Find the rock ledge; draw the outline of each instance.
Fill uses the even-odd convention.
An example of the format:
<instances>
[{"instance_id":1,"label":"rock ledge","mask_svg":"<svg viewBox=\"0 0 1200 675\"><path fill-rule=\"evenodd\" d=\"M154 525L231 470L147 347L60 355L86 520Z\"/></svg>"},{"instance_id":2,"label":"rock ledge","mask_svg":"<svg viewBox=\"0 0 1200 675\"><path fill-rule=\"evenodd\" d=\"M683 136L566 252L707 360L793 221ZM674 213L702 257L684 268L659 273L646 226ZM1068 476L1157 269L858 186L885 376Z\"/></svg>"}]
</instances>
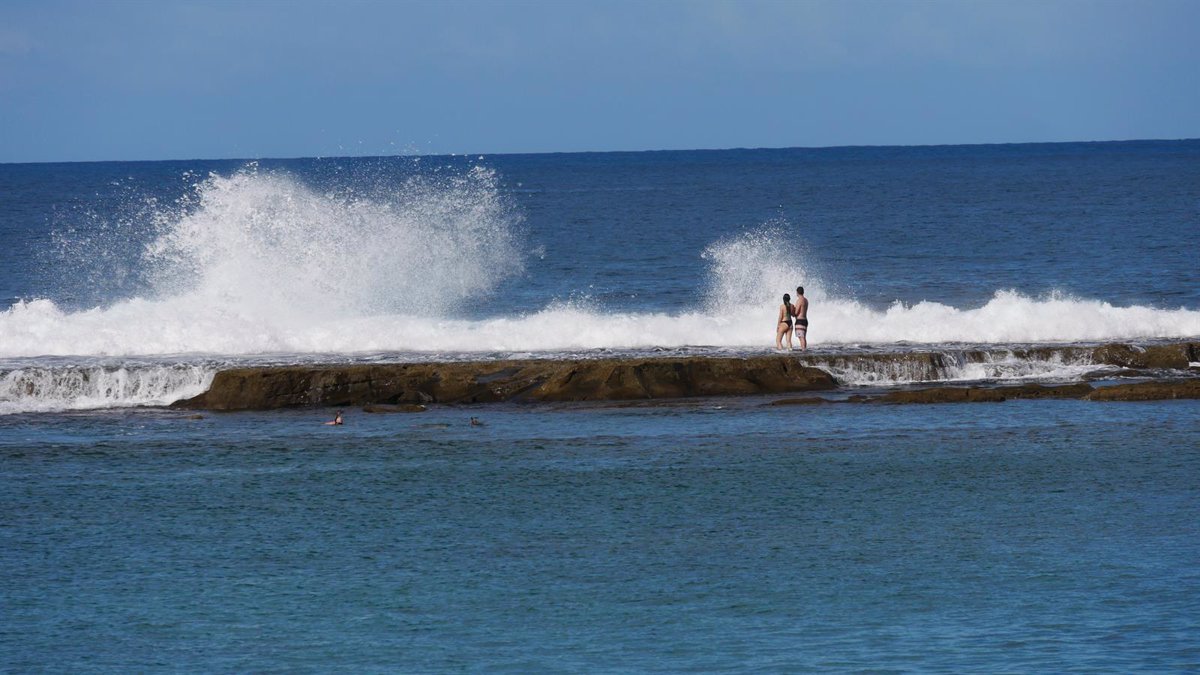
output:
<instances>
[{"instance_id":1,"label":"rock ledge","mask_svg":"<svg viewBox=\"0 0 1200 675\"><path fill-rule=\"evenodd\" d=\"M218 372L208 392L172 405L177 408L219 410L257 410L309 406L338 406L519 401L559 402L628 400L787 393L834 389L838 385L829 373L785 356L759 356L755 357L635 358L586 360L521 360L416 364L301 366L239 368Z\"/></svg>"}]
</instances>

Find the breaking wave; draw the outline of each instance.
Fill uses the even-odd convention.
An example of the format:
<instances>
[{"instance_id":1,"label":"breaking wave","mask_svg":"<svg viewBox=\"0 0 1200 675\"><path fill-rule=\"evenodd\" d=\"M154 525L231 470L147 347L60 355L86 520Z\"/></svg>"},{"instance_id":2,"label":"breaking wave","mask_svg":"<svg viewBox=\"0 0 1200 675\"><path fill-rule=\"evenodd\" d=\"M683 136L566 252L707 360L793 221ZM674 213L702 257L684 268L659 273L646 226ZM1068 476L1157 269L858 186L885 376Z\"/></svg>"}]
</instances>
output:
<instances>
[{"instance_id":1,"label":"breaking wave","mask_svg":"<svg viewBox=\"0 0 1200 675\"><path fill-rule=\"evenodd\" d=\"M184 353L226 355L380 352L485 353L708 347L755 349L771 346L778 295L802 279L811 302L809 340L815 346L911 343L1011 344L1178 338L1200 335L1200 310L1126 306L1058 294L1036 297L1000 289L983 306L960 308L935 302L897 303L881 311L838 293L810 254L791 242L779 226L768 225L710 245L702 255L708 278L706 297L693 308L671 312L605 310L587 302L551 302L539 311L479 319L467 304L469 298L484 295L506 278L524 271L517 216L500 196L493 173L477 168L465 175L434 183L414 179L386 198L320 194L285 175L246 170L229 177L211 176L197 187L195 203L175 220L168 219L141 253L153 291L109 305L71 312L46 299L20 301L0 313L0 358L51 356L154 356Z\"/></svg>"},{"instance_id":2,"label":"breaking wave","mask_svg":"<svg viewBox=\"0 0 1200 675\"><path fill-rule=\"evenodd\" d=\"M713 348L754 352L771 347L779 296L802 281L811 301L809 343L819 349L866 345L1072 343L1200 336L1200 310L1113 305L1102 300L1057 295L1033 296L1002 288L980 307L954 307L933 301L873 308L843 293L817 260L777 222L710 244L696 265L707 276L706 293L694 306L673 312L606 310L586 301L550 302L537 311L479 319L469 302L496 289L507 278L525 273L520 214L498 187L494 172L478 167L453 176L412 177L384 190L320 192L284 172L261 171L252 165L229 176L212 175L196 183L192 195L170 208L158 208L145 219L151 232L133 264L146 280L144 293L108 304L72 312L49 299L22 300L0 312L0 361L34 361L0 371L0 406L94 407L167 403L201 391L212 369L164 366L138 370L112 366L38 370L35 361L46 357L119 358L150 357L169 361L174 354L231 358L268 354L304 355L400 353L462 358L620 350ZM962 378L1001 372L1003 364L970 364Z\"/></svg>"},{"instance_id":3,"label":"breaking wave","mask_svg":"<svg viewBox=\"0 0 1200 675\"><path fill-rule=\"evenodd\" d=\"M578 303L555 303L538 312L476 321L411 315L352 316L284 304L272 312L269 305L216 306L200 309L175 303L136 299L108 307L67 314L49 300L21 301L0 314L0 357L31 357L51 355L133 356L196 353L234 356L273 353L308 354L370 352L481 353L705 347L757 350L771 345L775 304L736 307L719 314L702 309L679 313L603 312ZM896 304L882 312L852 301L814 298L808 337L813 347L905 343L951 343L990 344L1080 342L1192 337L1200 334L1200 311L1114 306L1105 302L1062 297L1032 298L1013 291L1000 291L981 308L960 309L937 303Z\"/></svg>"}]
</instances>

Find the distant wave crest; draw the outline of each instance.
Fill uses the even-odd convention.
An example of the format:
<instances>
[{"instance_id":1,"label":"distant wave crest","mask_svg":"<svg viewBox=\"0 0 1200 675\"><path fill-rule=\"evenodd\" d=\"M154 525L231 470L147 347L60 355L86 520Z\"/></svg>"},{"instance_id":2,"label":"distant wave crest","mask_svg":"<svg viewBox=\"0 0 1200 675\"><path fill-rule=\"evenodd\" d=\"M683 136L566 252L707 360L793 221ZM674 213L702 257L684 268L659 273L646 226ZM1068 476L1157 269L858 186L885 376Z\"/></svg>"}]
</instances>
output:
<instances>
[{"instance_id":1,"label":"distant wave crest","mask_svg":"<svg viewBox=\"0 0 1200 675\"><path fill-rule=\"evenodd\" d=\"M533 311L500 315L480 311L480 302L513 276L526 273L522 216L488 168L418 172L403 178L348 176L350 187L321 190L285 171L263 170L252 164L229 175L183 176L191 189L170 204L130 192L106 214L83 213L86 223L54 233L60 257L54 268L73 287L62 293L63 301L32 297L0 310L0 413L167 404L203 392L218 369L240 363L300 363L327 360L470 359L656 352L700 353L765 351L774 345L775 315L783 294L802 283L811 302L809 344L831 355L840 348L929 346L950 356L964 345L991 346L1038 344L1192 338L1200 337L1200 309L1115 305L1100 299L998 289L980 306L958 307L930 301L870 307L843 289L788 222L768 222L710 243L697 261L696 300L668 311L611 309L589 300L586 288L571 289L573 301L549 300ZM895 384L932 378L942 380L1074 378L1093 368L1089 361L1031 360L1012 352L992 359L943 359L951 365L935 373L831 363L828 368L845 384ZM545 250L531 264L535 275Z\"/></svg>"},{"instance_id":2,"label":"distant wave crest","mask_svg":"<svg viewBox=\"0 0 1200 675\"><path fill-rule=\"evenodd\" d=\"M227 177L212 175L197 184L194 201L177 214L158 216L157 234L145 245L141 264L151 268L152 292L101 307L69 312L46 298L18 302L0 313L0 359L48 356L121 356L299 354L378 352L487 354L690 347L761 349L773 344L775 312L782 294L803 282L811 302L809 339L814 346L910 343L1041 343L1194 337L1200 334L1200 310L1113 305L1102 300L1053 295L1037 297L1000 289L981 307L954 307L934 302L898 303L880 311L837 292L814 257L777 222L711 244L703 253L708 275L705 298L696 306L671 313L603 310L585 301L553 302L536 312L480 319L467 302L523 270L519 216L501 195L494 173L482 168L434 179L416 177L379 194L319 193L284 173L263 172L251 167Z\"/></svg>"}]
</instances>

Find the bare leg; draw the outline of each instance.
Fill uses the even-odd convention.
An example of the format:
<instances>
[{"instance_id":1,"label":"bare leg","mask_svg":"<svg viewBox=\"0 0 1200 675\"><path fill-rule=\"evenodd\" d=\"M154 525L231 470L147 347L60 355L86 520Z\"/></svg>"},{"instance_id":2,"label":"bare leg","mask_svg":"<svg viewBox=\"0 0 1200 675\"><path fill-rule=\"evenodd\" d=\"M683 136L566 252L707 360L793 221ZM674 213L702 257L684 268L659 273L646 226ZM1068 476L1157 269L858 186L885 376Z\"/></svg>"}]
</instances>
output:
<instances>
[{"instance_id":1,"label":"bare leg","mask_svg":"<svg viewBox=\"0 0 1200 675\"><path fill-rule=\"evenodd\" d=\"M801 350L804 351L807 349L807 344L806 337L807 329L802 327L796 330L796 334L799 340Z\"/></svg>"},{"instance_id":2,"label":"bare leg","mask_svg":"<svg viewBox=\"0 0 1200 675\"><path fill-rule=\"evenodd\" d=\"M783 322L779 322L777 325L776 346L777 349L782 350L782 339L784 335L788 329L787 325ZM789 336L789 343L790 341L790 334Z\"/></svg>"}]
</instances>

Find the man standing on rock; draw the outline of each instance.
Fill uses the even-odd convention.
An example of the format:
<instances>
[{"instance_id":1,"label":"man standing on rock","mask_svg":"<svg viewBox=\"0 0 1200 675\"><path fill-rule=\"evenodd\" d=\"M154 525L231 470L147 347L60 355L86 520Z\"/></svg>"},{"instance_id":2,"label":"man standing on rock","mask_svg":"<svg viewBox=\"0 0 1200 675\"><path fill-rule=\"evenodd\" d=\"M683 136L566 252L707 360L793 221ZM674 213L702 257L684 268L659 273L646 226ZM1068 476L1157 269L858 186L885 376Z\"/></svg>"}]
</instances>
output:
<instances>
[{"instance_id":1,"label":"man standing on rock","mask_svg":"<svg viewBox=\"0 0 1200 675\"><path fill-rule=\"evenodd\" d=\"M796 291L797 297L794 305L795 309L795 327L794 325L795 336L798 338L801 351L807 349L806 335L808 324L807 313L809 302L804 295L804 290L803 286L797 286Z\"/></svg>"}]
</instances>

